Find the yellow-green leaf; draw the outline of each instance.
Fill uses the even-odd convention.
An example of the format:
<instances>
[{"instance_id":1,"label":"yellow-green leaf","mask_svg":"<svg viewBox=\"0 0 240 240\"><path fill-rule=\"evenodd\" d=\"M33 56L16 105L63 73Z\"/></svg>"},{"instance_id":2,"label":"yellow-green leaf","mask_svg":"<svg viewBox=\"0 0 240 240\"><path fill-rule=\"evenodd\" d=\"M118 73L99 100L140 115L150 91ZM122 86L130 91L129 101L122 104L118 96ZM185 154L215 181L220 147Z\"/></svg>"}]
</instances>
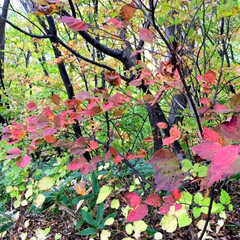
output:
<instances>
[{"instance_id":1,"label":"yellow-green leaf","mask_svg":"<svg viewBox=\"0 0 240 240\"><path fill-rule=\"evenodd\" d=\"M166 215L168 216L163 216L163 217L160 223L162 227L163 230L165 230L170 233L174 232L177 228L177 218L175 216L171 215Z\"/></svg>"},{"instance_id":2,"label":"yellow-green leaf","mask_svg":"<svg viewBox=\"0 0 240 240\"><path fill-rule=\"evenodd\" d=\"M120 205L120 203L118 199L113 199L111 203L111 208L116 209L118 209Z\"/></svg>"},{"instance_id":3,"label":"yellow-green leaf","mask_svg":"<svg viewBox=\"0 0 240 240\"><path fill-rule=\"evenodd\" d=\"M106 186L101 187L100 191L98 195L97 201L96 203L98 204L102 202L109 196L113 189L112 187L105 185Z\"/></svg>"},{"instance_id":4,"label":"yellow-green leaf","mask_svg":"<svg viewBox=\"0 0 240 240\"><path fill-rule=\"evenodd\" d=\"M38 182L38 188L43 191L46 190L50 189L54 185L55 181L54 179L48 176L44 177Z\"/></svg>"}]
</instances>

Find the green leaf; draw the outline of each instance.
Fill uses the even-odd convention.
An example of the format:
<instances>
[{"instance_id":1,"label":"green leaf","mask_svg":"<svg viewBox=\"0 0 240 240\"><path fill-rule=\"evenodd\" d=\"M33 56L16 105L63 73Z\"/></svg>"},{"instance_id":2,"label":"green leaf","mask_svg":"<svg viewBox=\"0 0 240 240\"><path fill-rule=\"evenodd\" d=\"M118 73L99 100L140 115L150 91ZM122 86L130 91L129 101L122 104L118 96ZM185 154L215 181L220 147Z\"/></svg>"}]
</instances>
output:
<instances>
[{"instance_id":1,"label":"green leaf","mask_svg":"<svg viewBox=\"0 0 240 240\"><path fill-rule=\"evenodd\" d=\"M222 189L221 191L220 200L221 203L226 205L229 204L230 204L231 200L230 196L229 195L226 191Z\"/></svg>"},{"instance_id":2,"label":"green leaf","mask_svg":"<svg viewBox=\"0 0 240 240\"><path fill-rule=\"evenodd\" d=\"M228 209L229 211L233 211L233 205L231 204L229 204Z\"/></svg>"},{"instance_id":3,"label":"green leaf","mask_svg":"<svg viewBox=\"0 0 240 240\"><path fill-rule=\"evenodd\" d=\"M94 228L87 228L83 230L79 232L78 231L78 235L87 236L88 235L92 235L96 233L98 231Z\"/></svg>"},{"instance_id":4,"label":"green leaf","mask_svg":"<svg viewBox=\"0 0 240 240\"><path fill-rule=\"evenodd\" d=\"M200 166L200 168L199 166L197 170L198 176L199 177L205 177L207 175L208 167L204 166Z\"/></svg>"},{"instance_id":5,"label":"green leaf","mask_svg":"<svg viewBox=\"0 0 240 240\"><path fill-rule=\"evenodd\" d=\"M0 225L0 233L2 233L6 231L12 227L15 223L13 222L9 222L5 224L4 223L1 227Z\"/></svg>"},{"instance_id":6,"label":"green leaf","mask_svg":"<svg viewBox=\"0 0 240 240\"><path fill-rule=\"evenodd\" d=\"M133 232L133 225L130 223L129 223L125 226L125 230L128 235L131 235Z\"/></svg>"},{"instance_id":7,"label":"green leaf","mask_svg":"<svg viewBox=\"0 0 240 240\"><path fill-rule=\"evenodd\" d=\"M98 194L99 190L99 185L96 173L94 172L96 171L92 172L92 179L91 177L92 182L92 186L94 194Z\"/></svg>"},{"instance_id":8,"label":"green leaf","mask_svg":"<svg viewBox=\"0 0 240 240\"><path fill-rule=\"evenodd\" d=\"M203 195L202 194L198 192L196 195L195 193L194 200L195 203L200 205L202 200L203 200Z\"/></svg>"},{"instance_id":9,"label":"green leaf","mask_svg":"<svg viewBox=\"0 0 240 240\"><path fill-rule=\"evenodd\" d=\"M96 204L98 204L102 202L109 196L113 189L112 187L105 185L102 187L101 186L100 192L99 192Z\"/></svg>"},{"instance_id":10,"label":"green leaf","mask_svg":"<svg viewBox=\"0 0 240 240\"><path fill-rule=\"evenodd\" d=\"M96 222L88 212L83 209L81 209L80 212L82 217L86 222L92 226L96 227Z\"/></svg>"},{"instance_id":11,"label":"green leaf","mask_svg":"<svg viewBox=\"0 0 240 240\"><path fill-rule=\"evenodd\" d=\"M186 172L190 169L192 168L192 164L190 160L186 159L185 158L182 162L183 166L182 169L185 173Z\"/></svg>"},{"instance_id":12,"label":"green leaf","mask_svg":"<svg viewBox=\"0 0 240 240\"><path fill-rule=\"evenodd\" d=\"M181 213L178 217L178 222L179 228L187 226L191 224L192 220L189 216L188 213L184 212L186 213Z\"/></svg>"},{"instance_id":13,"label":"green leaf","mask_svg":"<svg viewBox=\"0 0 240 240\"><path fill-rule=\"evenodd\" d=\"M102 202L98 207L97 211L96 220L96 225L98 226L101 222L103 216L103 212L104 206Z\"/></svg>"},{"instance_id":14,"label":"green leaf","mask_svg":"<svg viewBox=\"0 0 240 240\"><path fill-rule=\"evenodd\" d=\"M193 214L194 218L198 218L201 214L201 208L195 207L193 209Z\"/></svg>"},{"instance_id":15,"label":"green leaf","mask_svg":"<svg viewBox=\"0 0 240 240\"><path fill-rule=\"evenodd\" d=\"M186 192L181 192L181 198L179 200L180 203L185 204L191 205L192 201L192 195L190 193Z\"/></svg>"}]
</instances>

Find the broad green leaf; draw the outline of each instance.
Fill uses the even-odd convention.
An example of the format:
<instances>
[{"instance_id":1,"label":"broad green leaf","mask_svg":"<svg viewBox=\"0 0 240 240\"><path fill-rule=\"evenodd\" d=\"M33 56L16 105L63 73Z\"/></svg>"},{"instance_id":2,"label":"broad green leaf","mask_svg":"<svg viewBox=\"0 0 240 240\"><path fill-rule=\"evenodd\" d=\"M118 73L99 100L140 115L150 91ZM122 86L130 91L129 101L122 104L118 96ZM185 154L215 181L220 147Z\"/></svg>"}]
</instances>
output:
<instances>
[{"instance_id":1,"label":"broad green leaf","mask_svg":"<svg viewBox=\"0 0 240 240\"><path fill-rule=\"evenodd\" d=\"M38 183L38 188L43 191L50 189L54 185L55 181L52 177L46 176L47 177L43 177Z\"/></svg>"},{"instance_id":2,"label":"broad green leaf","mask_svg":"<svg viewBox=\"0 0 240 240\"><path fill-rule=\"evenodd\" d=\"M193 209L193 214L194 218L198 218L201 214L201 208L195 207Z\"/></svg>"},{"instance_id":3,"label":"broad green leaf","mask_svg":"<svg viewBox=\"0 0 240 240\"><path fill-rule=\"evenodd\" d=\"M192 201L192 195L190 193L186 192L181 192L181 198L179 200L180 203L184 204L191 205Z\"/></svg>"},{"instance_id":4,"label":"broad green leaf","mask_svg":"<svg viewBox=\"0 0 240 240\"><path fill-rule=\"evenodd\" d=\"M90 224L90 225L95 227L96 226L96 222L88 212L83 209L81 209L80 212L83 219L89 224Z\"/></svg>"},{"instance_id":5,"label":"broad green leaf","mask_svg":"<svg viewBox=\"0 0 240 240\"><path fill-rule=\"evenodd\" d=\"M203 197L201 193L199 191L198 193L194 195L194 201L195 203L200 205L202 200L203 200Z\"/></svg>"},{"instance_id":6,"label":"broad green leaf","mask_svg":"<svg viewBox=\"0 0 240 240\"><path fill-rule=\"evenodd\" d=\"M100 192L99 192L96 204L98 204L102 202L109 196L113 189L112 187L106 185L102 187L101 186Z\"/></svg>"},{"instance_id":7,"label":"broad green leaf","mask_svg":"<svg viewBox=\"0 0 240 240\"><path fill-rule=\"evenodd\" d=\"M231 200L230 196L229 195L226 191L222 189L221 191L220 200L221 203L226 205L229 204L230 204Z\"/></svg>"},{"instance_id":8,"label":"broad green leaf","mask_svg":"<svg viewBox=\"0 0 240 240\"><path fill-rule=\"evenodd\" d=\"M229 204L228 209L229 211L233 211L233 205L231 204Z\"/></svg>"},{"instance_id":9,"label":"broad green leaf","mask_svg":"<svg viewBox=\"0 0 240 240\"><path fill-rule=\"evenodd\" d=\"M208 167L204 166L200 166L200 168L199 166L197 170L198 176L199 177L205 177L207 175Z\"/></svg>"},{"instance_id":10,"label":"broad green leaf","mask_svg":"<svg viewBox=\"0 0 240 240\"><path fill-rule=\"evenodd\" d=\"M78 235L84 236L96 234L95 233L98 231L94 228L87 228L83 230L79 232L78 231Z\"/></svg>"},{"instance_id":11,"label":"broad green leaf","mask_svg":"<svg viewBox=\"0 0 240 240\"><path fill-rule=\"evenodd\" d=\"M175 216L171 215L165 215L167 216L163 216L163 218L162 218L160 223L162 227L163 230L165 230L170 233L174 232L177 228L177 218Z\"/></svg>"},{"instance_id":12,"label":"broad green leaf","mask_svg":"<svg viewBox=\"0 0 240 240\"><path fill-rule=\"evenodd\" d=\"M178 217L178 224L180 228L183 227L187 226L191 224L192 220L189 216L188 213L181 213Z\"/></svg>"},{"instance_id":13,"label":"broad green leaf","mask_svg":"<svg viewBox=\"0 0 240 240\"><path fill-rule=\"evenodd\" d=\"M192 162L190 160L186 159L185 158L182 162L182 166L183 164L182 169L185 173L186 172L190 169L192 168Z\"/></svg>"},{"instance_id":14,"label":"broad green leaf","mask_svg":"<svg viewBox=\"0 0 240 240\"><path fill-rule=\"evenodd\" d=\"M111 203L111 208L114 209L118 209L120 207L120 203L118 199L113 199Z\"/></svg>"}]
</instances>

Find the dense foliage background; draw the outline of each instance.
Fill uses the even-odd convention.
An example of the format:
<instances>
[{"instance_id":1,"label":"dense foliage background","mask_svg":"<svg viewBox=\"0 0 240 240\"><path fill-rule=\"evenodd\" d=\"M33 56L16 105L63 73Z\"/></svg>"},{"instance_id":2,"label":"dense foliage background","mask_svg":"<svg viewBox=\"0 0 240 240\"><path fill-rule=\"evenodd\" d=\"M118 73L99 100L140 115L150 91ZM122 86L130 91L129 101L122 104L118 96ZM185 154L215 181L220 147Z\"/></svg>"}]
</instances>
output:
<instances>
[{"instance_id":1,"label":"dense foliage background","mask_svg":"<svg viewBox=\"0 0 240 240\"><path fill-rule=\"evenodd\" d=\"M65 0L22 0L16 1L2 0L0 14L0 127L1 131L0 154L0 236L4 239L126 239L239 239L239 174L240 170L239 149L240 132L239 49L240 6L237 0L182 0L172 1L166 0L147 1L135 0L127 2L119 0Z\"/></svg>"}]
</instances>

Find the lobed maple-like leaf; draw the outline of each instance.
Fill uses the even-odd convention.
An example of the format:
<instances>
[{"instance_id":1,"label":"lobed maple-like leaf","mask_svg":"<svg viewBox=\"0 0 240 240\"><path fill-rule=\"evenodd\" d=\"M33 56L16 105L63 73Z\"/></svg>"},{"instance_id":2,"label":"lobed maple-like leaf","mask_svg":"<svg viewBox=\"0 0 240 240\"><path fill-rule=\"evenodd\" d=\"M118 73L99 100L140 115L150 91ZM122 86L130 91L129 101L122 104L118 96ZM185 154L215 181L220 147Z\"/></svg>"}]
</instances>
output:
<instances>
[{"instance_id":1,"label":"lobed maple-like leaf","mask_svg":"<svg viewBox=\"0 0 240 240\"><path fill-rule=\"evenodd\" d=\"M184 173L180 168L180 166L179 161L177 157L173 152L168 149L161 149L157 151L156 151L153 156L150 160L145 163L147 163L152 165L155 171L155 175L156 191L164 190L171 191L181 186L181 183L184 178Z\"/></svg>"},{"instance_id":2,"label":"lobed maple-like leaf","mask_svg":"<svg viewBox=\"0 0 240 240\"><path fill-rule=\"evenodd\" d=\"M138 206L134 209L129 211L127 219L128 222L138 221L144 218L148 213L148 209L147 205L143 204L139 206Z\"/></svg>"},{"instance_id":3,"label":"lobed maple-like leaf","mask_svg":"<svg viewBox=\"0 0 240 240\"><path fill-rule=\"evenodd\" d=\"M145 199L145 203L151 206L158 207L162 206L161 205L161 198L156 194L158 193L155 193L148 195L146 201Z\"/></svg>"},{"instance_id":4,"label":"lobed maple-like leaf","mask_svg":"<svg viewBox=\"0 0 240 240\"><path fill-rule=\"evenodd\" d=\"M89 25L83 21L81 20L79 20L73 17L64 16L58 19L58 20L62 22L67 24L68 27L76 31L86 31L89 27Z\"/></svg>"}]
</instances>

